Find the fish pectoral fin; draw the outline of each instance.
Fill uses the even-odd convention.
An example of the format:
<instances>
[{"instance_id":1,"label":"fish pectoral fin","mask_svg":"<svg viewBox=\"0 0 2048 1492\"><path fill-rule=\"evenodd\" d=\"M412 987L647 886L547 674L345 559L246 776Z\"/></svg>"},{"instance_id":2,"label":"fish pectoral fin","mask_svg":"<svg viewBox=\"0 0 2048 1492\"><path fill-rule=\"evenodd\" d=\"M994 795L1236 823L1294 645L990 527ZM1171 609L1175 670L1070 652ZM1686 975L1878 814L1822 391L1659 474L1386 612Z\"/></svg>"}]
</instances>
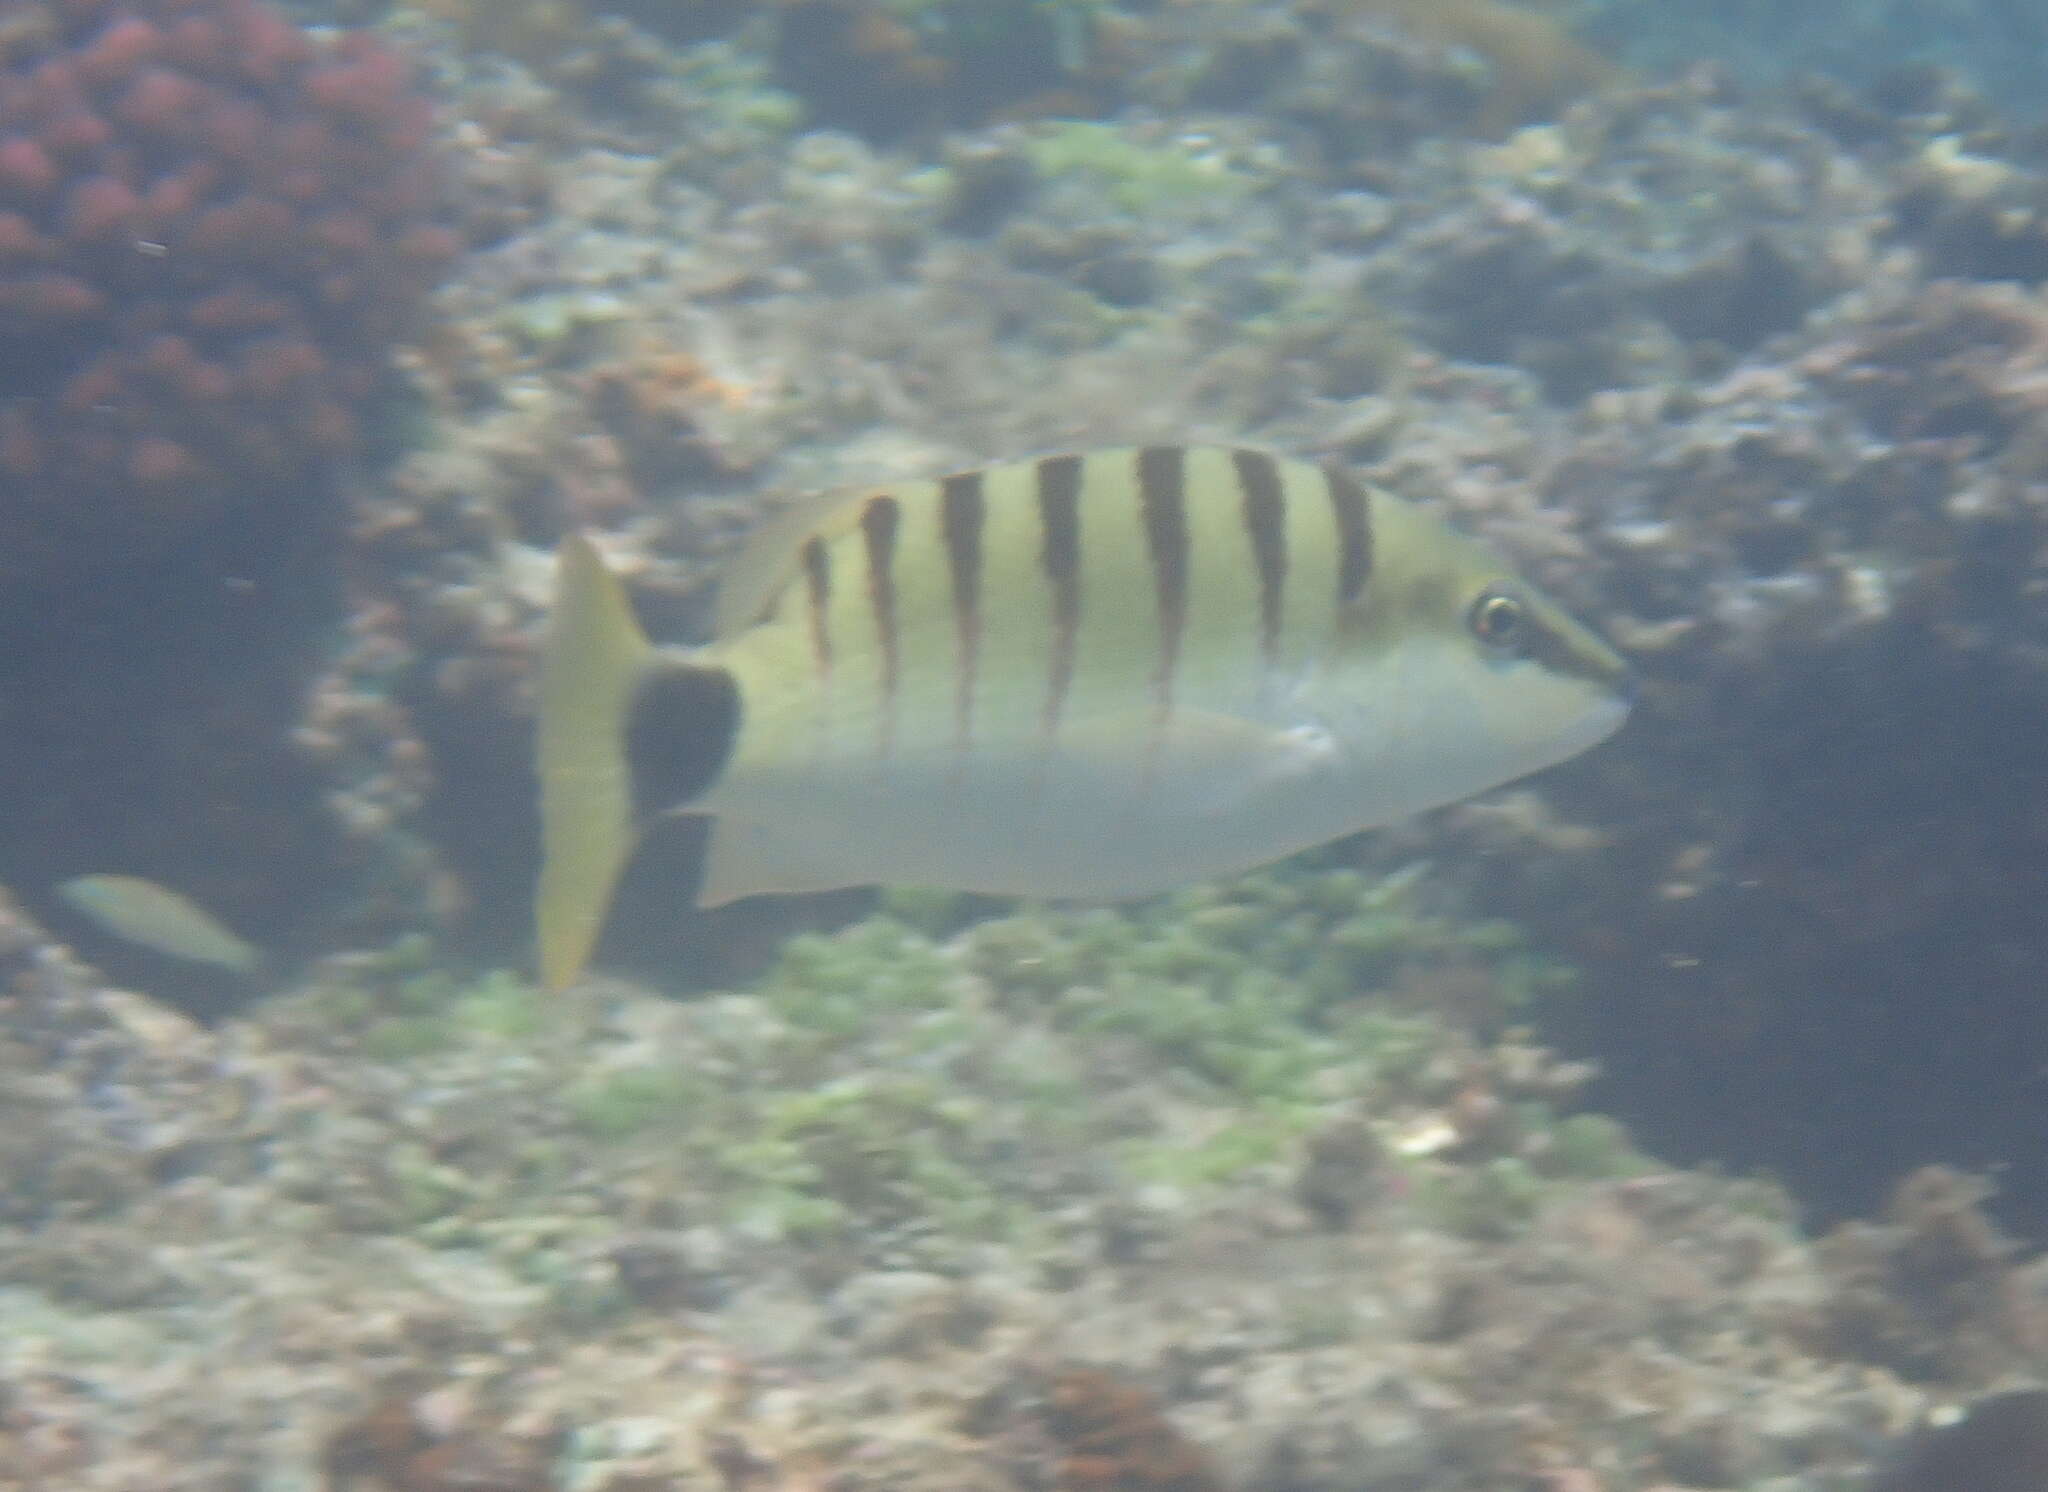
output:
<instances>
[{"instance_id":1,"label":"fish pectoral fin","mask_svg":"<svg viewBox=\"0 0 2048 1492\"><path fill-rule=\"evenodd\" d=\"M1219 814L1235 811L1255 794L1317 771L1335 760L1335 740L1321 726L1282 727L1221 712L1177 709L1164 726L1148 711L1096 718L1061 733L1060 751L1094 765L1107 782L1125 776L1136 791L1149 783L1167 786L1188 798L1191 810Z\"/></svg>"}]
</instances>

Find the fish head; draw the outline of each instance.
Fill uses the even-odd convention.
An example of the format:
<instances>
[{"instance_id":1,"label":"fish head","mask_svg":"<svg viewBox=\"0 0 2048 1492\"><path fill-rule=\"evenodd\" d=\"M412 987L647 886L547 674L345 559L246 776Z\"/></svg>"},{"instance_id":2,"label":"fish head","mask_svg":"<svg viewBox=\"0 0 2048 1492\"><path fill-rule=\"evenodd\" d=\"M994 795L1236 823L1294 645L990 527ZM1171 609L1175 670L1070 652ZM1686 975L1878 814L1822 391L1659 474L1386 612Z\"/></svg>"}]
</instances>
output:
<instances>
[{"instance_id":1,"label":"fish head","mask_svg":"<svg viewBox=\"0 0 2048 1492\"><path fill-rule=\"evenodd\" d=\"M1632 671L1620 653L1488 550L1417 507L1383 505L1381 555L1354 615L1342 619L1318 709L1338 741L1404 786L1403 812L1449 802L1565 760L1615 733L1628 715L1636 691Z\"/></svg>"}]
</instances>

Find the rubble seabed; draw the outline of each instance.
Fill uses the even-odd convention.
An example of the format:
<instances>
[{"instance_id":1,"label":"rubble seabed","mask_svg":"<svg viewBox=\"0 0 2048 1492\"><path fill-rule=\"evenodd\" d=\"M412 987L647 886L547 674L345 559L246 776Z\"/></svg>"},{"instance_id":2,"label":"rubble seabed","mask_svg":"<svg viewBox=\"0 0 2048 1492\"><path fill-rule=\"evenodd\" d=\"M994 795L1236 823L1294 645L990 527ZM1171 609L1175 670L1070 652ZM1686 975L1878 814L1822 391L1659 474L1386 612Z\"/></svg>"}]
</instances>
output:
<instances>
[{"instance_id":1,"label":"rubble seabed","mask_svg":"<svg viewBox=\"0 0 2048 1492\"><path fill-rule=\"evenodd\" d=\"M2029 1056L2048 1038L2033 897L2043 866L2029 746L2048 726L2048 609L2042 603L2048 164L2041 141L1939 71L1909 71L1866 93L1819 81L1761 94L1712 68L1632 82L1555 46L1445 47L1401 35L1398 4L1329 7L1187 3L1124 19L1107 117L994 119L883 147L846 132L810 131L747 30L677 48L613 19L522 62L478 50L445 54L492 242L441 295L442 328L415 358L434 436L359 497L355 646L317 688L303 736L383 893L348 923L357 933L441 907L500 962L517 956L532 865L511 827L530 822L526 727L549 547L567 527L599 528L659 636L703 635L711 579L765 499L1040 451L1149 440L1222 440L1338 459L1481 530L1640 660L1647 700L1621 740L1541 782L1370 840L1389 865L1422 852L1586 969L1586 997L1557 1012L1561 1037L1607 1060L1603 1094L1661 1154L1777 1169L1823 1217L1872 1212L1896 1177L1928 1159L2006 1171L2001 1206L2031 1230L2048 1216L2048 1173L2029 1163L2041 1114ZM626 891L611 956L664 977L738 978L802 911L755 906L694 918ZM1837 1115L1882 1104L1897 1122L1842 1126Z\"/></svg>"},{"instance_id":2,"label":"rubble seabed","mask_svg":"<svg viewBox=\"0 0 2048 1492\"><path fill-rule=\"evenodd\" d=\"M2004 783L1832 729L1840 699L1970 669L2019 720L2038 698L2048 627L2028 558L2040 550L2046 189L2036 148L1935 76L1873 102L1821 86L1759 103L1710 71L1606 90L1495 139L1471 65L1346 12L1309 36L1279 7L1187 5L1187 36L1131 39L1115 118L961 125L930 151L808 133L741 36L673 45L610 19L520 62L414 15L390 23L442 63L487 243L438 298L443 321L410 357L431 437L356 493L353 646L315 691L300 736L366 860L389 867L384 903L346 916L389 932L429 906L508 950L530 866L506 847L529 790L520 751L549 544L568 526L601 527L663 633L686 633L757 497L1086 443L1219 438L1340 457L1485 529L1646 660L1657 721L1630 752L1441 820L1436 844L1481 847L1468 879L1636 1003L1628 1020L1682 1064L1765 1047L1795 983L1827 984L1843 945L1939 997L2000 991L1927 947L2022 948ZM799 949L751 993L680 1003L602 982L550 1004L510 978L463 986L360 958L208 1030L100 982L11 909L0 927L8 1186L0 1200L0 1485L113 1492L552 1488L1187 1488L1838 1492L1929 1405L2021 1381L2043 1348L2042 1278L1984 1218L1976 1184L1939 1169L1913 1175L1882 1217L1807 1243L1771 1187L1660 1169L1569 1106L1585 1074L1489 1024L1290 1005L1302 985L1222 980L1208 952L1243 914L1194 906L1194 972L1166 930L1136 991L1024 975L1122 922L931 940L881 921ZM624 953L679 965L741 940L754 913L627 935ZM1806 777L1751 749L1790 718L1849 748ZM1492 1004L1499 966L1415 993L1421 1012ZM1800 892L1779 922L1743 892L1758 882ZM1157 997L1205 980L1197 1021Z\"/></svg>"},{"instance_id":3,"label":"rubble seabed","mask_svg":"<svg viewBox=\"0 0 2048 1492\"><path fill-rule=\"evenodd\" d=\"M89 1491L839 1488L1251 1488L1314 1492L1525 1487L1850 1489L1877 1448L1929 1406L2015 1379L2048 1339L2042 1279L1980 1215L1976 1184L1940 1170L1914 1177L1889 1218L1807 1243L1774 1188L1658 1168L1604 1121L1566 1113L1584 1076L1510 1030L1483 1044L1432 1010L1482 1004L1515 967L1475 944L1455 977L1436 953L1381 990L1302 1007L1316 976L1259 982L1277 919L1362 947L1376 921L1366 880L1344 873L1185 900L1141 923L1109 914L1021 914L938 942L889 917L801 940L752 991L683 1003L601 981L554 1000L505 975L467 985L356 960L211 1031L98 981L10 908L0 916L8 1186L0 1216L0 1487Z\"/></svg>"}]
</instances>

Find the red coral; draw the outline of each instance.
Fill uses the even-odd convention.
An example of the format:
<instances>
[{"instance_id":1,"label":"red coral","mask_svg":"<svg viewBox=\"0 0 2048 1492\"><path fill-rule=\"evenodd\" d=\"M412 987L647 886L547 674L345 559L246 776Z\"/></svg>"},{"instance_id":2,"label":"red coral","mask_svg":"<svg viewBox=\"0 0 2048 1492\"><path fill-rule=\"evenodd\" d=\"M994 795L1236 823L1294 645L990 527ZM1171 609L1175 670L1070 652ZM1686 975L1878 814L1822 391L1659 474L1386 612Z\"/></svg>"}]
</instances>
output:
<instances>
[{"instance_id":1,"label":"red coral","mask_svg":"<svg viewBox=\"0 0 2048 1492\"><path fill-rule=\"evenodd\" d=\"M41 585L162 551L260 504L318 489L310 479L349 447L365 403L383 380L389 347L461 244L439 220L446 198L428 141L432 113L400 58L368 34L319 43L257 0L0 0L0 470L0 580Z\"/></svg>"},{"instance_id":2,"label":"red coral","mask_svg":"<svg viewBox=\"0 0 2048 1492\"><path fill-rule=\"evenodd\" d=\"M1166 1420L1154 1396L1099 1369L1075 1366L1053 1373L1046 1396L1047 1425L1064 1449L1057 1474L1060 1492L1222 1492L1223 1483L1206 1456Z\"/></svg>"},{"instance_id":3,"label":"red coral","mask_svg":"<svg viewBox=\"0 0 2048 1492\"><path fill-rule=\"evenodd\" d=\"M327 1442L323 1458L327 1492L529 1492L555 1492L558 1484L549 1467L561 1443L557 1434L520 1438L493 1427L445 1437L435 1435L420 1420L413 1404L401 1397L390 1397L373 1407L366 1415L336 1430Z\"/></svg>"}]
</instances>

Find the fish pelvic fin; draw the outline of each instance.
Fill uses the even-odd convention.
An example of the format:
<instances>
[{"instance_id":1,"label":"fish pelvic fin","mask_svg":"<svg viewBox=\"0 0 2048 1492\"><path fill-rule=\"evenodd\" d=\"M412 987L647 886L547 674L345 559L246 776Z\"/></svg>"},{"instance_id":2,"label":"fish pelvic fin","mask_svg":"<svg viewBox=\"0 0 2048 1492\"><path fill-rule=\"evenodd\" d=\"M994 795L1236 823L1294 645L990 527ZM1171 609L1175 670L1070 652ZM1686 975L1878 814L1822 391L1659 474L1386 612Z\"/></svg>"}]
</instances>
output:
<instances>
[{"instance_id":1,"label":"fish pelvic fin","mask_svg":"<svg viewBox=\"0 0 2048 1492\"><path fill-rule=\"evenodd\" d=\"M623 585L587 538L571 533L558 547L556 589L541 668L537 752L543 851L535 902L539 973L545 988L558 993L577 979L596 944L616 886L636 840L633 787L626 749L627 716L638 684L653 651L633 613Z\"/></svg>"}]
</instances>

